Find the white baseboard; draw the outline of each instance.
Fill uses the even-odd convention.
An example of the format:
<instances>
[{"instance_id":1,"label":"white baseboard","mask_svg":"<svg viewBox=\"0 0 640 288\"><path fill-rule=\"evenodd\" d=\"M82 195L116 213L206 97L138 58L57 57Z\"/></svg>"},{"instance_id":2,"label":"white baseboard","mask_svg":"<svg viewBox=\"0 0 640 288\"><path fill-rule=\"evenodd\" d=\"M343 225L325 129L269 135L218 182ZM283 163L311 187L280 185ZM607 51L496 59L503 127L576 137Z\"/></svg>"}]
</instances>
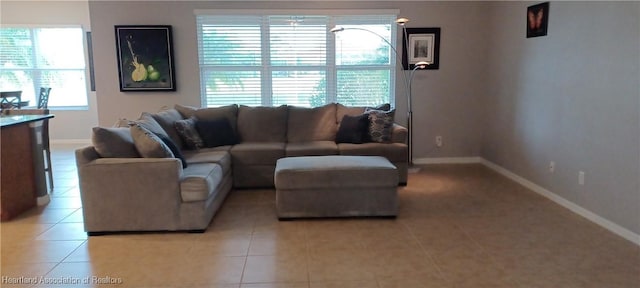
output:
<instances>
[{"instance_id":1,"label":"white baseboard","mask_svg":"<svg viewBox=\"0 0 640 288\"><path fill-rule=\"evenodd\" d=\"M480 163L502 175L545 197L571 211L599 225L615 234L620 236L637 245L640 246L640 235L606 219L584 208L579 205L564 198L526 179L496 164L481 157L442 157L440 158L420 158L414 160L414 164L420 164L424 165L433 164L467 164Z\"/></svg>"},{"instance_id":2,"label":"white baseboard","mask_svg":"<svg viewBox=\"0 0 640 288\"><path fill-rule=\"evenodd\" d=\"M37 206L43 206L49 203L50 201L50 195L48 194L43 196L37 197Z\"/></svg>"},{"instance_id":3,"label":"white baseboard","mask_svg":"<svg viewBox=\"0 0 640 288\"><path fill-rule=\"evenodd\" d=\"M91 145L91 139L50 139L50 144L53 145Z\"/></svg>"},{"instance_id":4,"label":"white baseboard","mask_svg":"<svg viewBox=\"0 0 640 288\"><path fill-rule=\"evenodd\" d=\"M436 158L422 158L414 159L413 164L421 164L423 165L428 164L462 164L481 163L482 159L481 157L440 157Z\"/></svg>"},{"instance_id":5,"label":"white baseboard","mask_svg":"<svg viewBox=\"0 0 640 288\"><path fill-rule=\"evenodd\" d=\"M598 215L542 187L486 159L480 158L482 164L508 178L547 198L558 204L583 217L624 238L639 246L640 246L640 235L633 232Z\"/></svg>"}]
</instances>

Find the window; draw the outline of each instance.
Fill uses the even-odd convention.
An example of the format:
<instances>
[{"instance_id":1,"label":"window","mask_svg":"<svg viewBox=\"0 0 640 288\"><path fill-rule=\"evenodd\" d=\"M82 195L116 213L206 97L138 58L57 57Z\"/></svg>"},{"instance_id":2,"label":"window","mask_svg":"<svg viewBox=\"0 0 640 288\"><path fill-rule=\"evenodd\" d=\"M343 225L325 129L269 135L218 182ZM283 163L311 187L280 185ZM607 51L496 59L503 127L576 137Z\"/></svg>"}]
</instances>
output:
<instances>
[{"instance_id":1,"label":"window","mask_svg":"<svg viewBox=\"0 0 640 288\"><path fill-rule=\"evenodd\" d=\"M68 28L33 28L15 27L7 28L6 26L0 29L0 90L7 91L21 90L23 101L28 100L30 105L36 105L36 99L41 87L51 87L48 106L52 108L59 107L81 107L88 106L85 76L86 75L85 66L83 32L80 27Z\"/></svg>"},{"instance_id":2,"label":"window","mask_svg":"<svg viewBox=\"0 0 640 288\"><path fill-rule=\"evenodd\" d=\"M394 102L396 55L389 39L396 39L396 15L356 15L350 16L330 15L212 15L197 11L198 44L202 102L205 107L233 104L275 106L285 104L299 106L314 107L334 102L350 105L375 105ZM335 26L345 27L345 31L335 34L328 31Z\"/></svg>"}]
</instances>

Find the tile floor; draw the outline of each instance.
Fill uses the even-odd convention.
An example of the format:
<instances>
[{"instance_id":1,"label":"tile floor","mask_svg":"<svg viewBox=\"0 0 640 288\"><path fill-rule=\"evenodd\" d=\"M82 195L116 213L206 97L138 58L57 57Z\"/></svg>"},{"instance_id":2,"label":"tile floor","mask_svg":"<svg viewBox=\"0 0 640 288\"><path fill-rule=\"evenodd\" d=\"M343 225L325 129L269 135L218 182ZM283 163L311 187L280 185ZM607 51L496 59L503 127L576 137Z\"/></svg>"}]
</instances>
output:
<instances>
[{"instance_id":1,"label":"tile floor","mask_svg":"<svg viewBox=\"0 0 640 288\"><path fill-rule=\"evenodd\" d=\"M400 214L396 220L373 219L320 220L278 222L274 214L274 190L251 190L233 191L207 231L203 234L167 233L112 235L87 238L84 229L72 146L57 145L53 151L55 190L50 204L28 212L14 220L1 223L1 287L157 287L312 288L469 287L640 287L640 248L480 165L431 165L410 176L409 185L400 189ZM24 283L34 281L35 285Z\"/></svg>"}]
</instances>

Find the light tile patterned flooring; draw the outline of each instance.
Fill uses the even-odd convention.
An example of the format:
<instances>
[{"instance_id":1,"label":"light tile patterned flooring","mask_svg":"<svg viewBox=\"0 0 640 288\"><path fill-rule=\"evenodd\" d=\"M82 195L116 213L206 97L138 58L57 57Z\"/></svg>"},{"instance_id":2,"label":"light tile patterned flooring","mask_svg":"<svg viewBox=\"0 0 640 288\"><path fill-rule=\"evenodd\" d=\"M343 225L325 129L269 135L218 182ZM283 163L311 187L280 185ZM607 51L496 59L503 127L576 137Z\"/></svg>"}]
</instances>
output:
<instances>
[{"instance_id":1,"label":"light tile patterned flooring","mask_svg":"<svg viewBox=\"0 0 640 288\"><path fill-rule=\"evenodd\" d=\"M81 205L72 146L57 145L53 151L55 190L50 204L28 212L14 220L1 223L1 287L28 287L32 285L9 285L10 281L46 280L64 283L38 283L33 287L159 287L312 288L469 287L640 287L640 248L499 175L480 165L431 165L410 176L409 185L400 189L400 215L396 220L382 219L309 220L278 222L274 214L274 190L247 190L233 191L205 234L151 233L87 237L83 230ZM97 281L122 283L96 285Z\"/></svg>"}]
</instances>

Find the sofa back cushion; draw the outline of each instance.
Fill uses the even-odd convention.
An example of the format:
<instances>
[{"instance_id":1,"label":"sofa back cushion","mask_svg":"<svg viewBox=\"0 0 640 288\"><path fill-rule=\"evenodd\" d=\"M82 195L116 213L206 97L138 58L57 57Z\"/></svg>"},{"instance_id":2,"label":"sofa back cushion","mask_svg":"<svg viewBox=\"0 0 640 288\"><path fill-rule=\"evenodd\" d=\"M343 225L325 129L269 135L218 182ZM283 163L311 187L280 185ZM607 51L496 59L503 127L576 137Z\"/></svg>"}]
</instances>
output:
<instances>
[{"instance_id":1,"label":"sofa back cushion","mask_svg":"<svg viewBox=\"0 0 640 288\"><path fill-rule=\"evenodd\" d=\"M287 130L287 112L288 108L284 105L276 107L268 107L264 106L254 107L240 105L238 113L237 129L240 142L285 142Z\"/></svg>"},{"instance_id":2,"label":"sofa back cushion","mask_svg":"<svg viewBox=\"0 0 640 288\"><path fill-rule=\"evenodd\" d=\"M287 135L288 142L330 141L334 141L336 136L337 129L336 110L336 103L332 103L320 107L312 108L289 106L289 111Z\"/></svg>"},{"instance_id":3,"label":"sofa back cushion","mask_svg":"<svg viewBox=\"0 0 640 288\"><path fill-rule=\"evenodd\" d=\"M350 116L356 116L361 115L364 113L365 107L363 106L346 106L342 104L338 103L337 106L336 118L338 126L340 126L341 122L345 115Z\"/></svg>"}]
</instances>

